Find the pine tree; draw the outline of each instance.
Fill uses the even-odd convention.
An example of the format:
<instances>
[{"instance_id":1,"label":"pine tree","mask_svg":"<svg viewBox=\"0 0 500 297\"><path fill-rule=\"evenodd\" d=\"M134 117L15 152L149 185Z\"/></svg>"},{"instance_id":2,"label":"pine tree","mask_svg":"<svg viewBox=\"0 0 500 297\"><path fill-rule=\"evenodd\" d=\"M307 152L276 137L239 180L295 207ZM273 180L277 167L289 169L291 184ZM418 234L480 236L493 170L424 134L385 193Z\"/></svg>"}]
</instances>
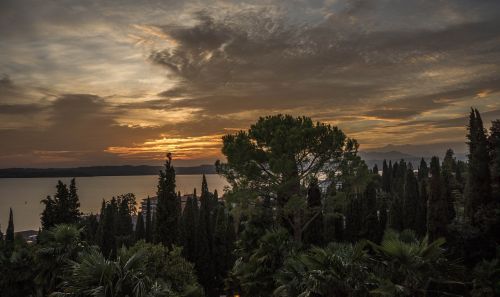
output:
<instances>
[{"instance_id":1,"label":"pine tree","mask_svg":"<svg viewBox=\"0 0 500 297\"><path fill-rule=\"evenodd\" d=\"M439 158L437 157L432 157L430 167L430 172L431 176L430 181L430 190L428 210L428 234L430 242L447 235L447 226L450 222L448 212L448 204L446 198L442 192L442 185Z\"/></svg>"},{"instance_id":2,"label":"pine tree","mask_svg":"<svg viewBox=\"0 0 500 297\"><path fill-rule=\"evenodd\" d=\"M491 196L490 160L488 149L488 143L480 114L476 109L472 109L470 115L468 128L469 132L467 136L468 140L469 152L468 159L469 171L467 177L467 189L465 209L465 214L468 220L473 225L479 225L477 214L481 209L486 207L492 201Z\"/></svg>"},{"instance_id":3,"label":"pine tree","mask_svg":"<svg viewBox=\"0 0 500 297\"><path fill-rule=\"evenodd\" d=\"M165 171L160 171L157 195L158 199L156 211L156 226L155 237L157 242L171 249L178 241L179 231L179 217L180 215L178 205L178 198L175 189L175 171L172 165L172 158L170 152L167 156L167 160L165 164Z\"/></svg>"},{"instance_id":4,"label":"pine tree","mask_svg":"<svg viewBox=\"0 0 500 297\"><path fill-rule=\"evenodd\" d=\"M137 216L137 218L135 230L135 239L136 241L143 240L145 237L145 223L144 221L142 212L139 212Z\"/></svg>"},{"instance_id":5,"label":"pine tree","mask_svg":"<svg viewBox=\"0 0 500 297\"><path fill-rule=\"evenodd\" d=\"M321 192L317 180L313 180L310 184L308 188L307 195L307 206L309 210L310 214L310 218L307 219L312 220L309 224L305 232L304 239L306 243L318 246L322 245L324 241L323 234L323 218L322 211Z\"/></svg>"},{"instance_id":6,"label":"pine tree","mask_svg":"<svg viewBox=\"0 0 500 297\"><path fill-rule=\"evenodd\" d=\"M152 230L153 226L152 223L151 204L151 200L148 196L146 206L146 212L145 231L145 239L148 243L152 242Z\"/></svg>"}]
</instances>

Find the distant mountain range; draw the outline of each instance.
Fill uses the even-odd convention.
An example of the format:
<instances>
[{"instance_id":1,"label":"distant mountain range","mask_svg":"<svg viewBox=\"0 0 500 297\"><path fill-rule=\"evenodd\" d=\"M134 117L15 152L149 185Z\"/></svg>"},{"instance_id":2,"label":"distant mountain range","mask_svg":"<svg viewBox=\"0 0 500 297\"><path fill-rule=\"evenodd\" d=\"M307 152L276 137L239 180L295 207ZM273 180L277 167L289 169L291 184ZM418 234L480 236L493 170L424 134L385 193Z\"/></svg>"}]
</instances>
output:
<instances>
[{"instance_id":1,"label":"distant mountain range","mask_svg":"<svg viewBox=\"0 0 500 297\"><path fill-rule=\"evenodd\" d=\"M80 177L103 176L121 176L144 175L156 175L164 166L155 166L141 165L137 166L127 165L123 166L97 166L68 168L12 168L0 169L0 178L25 178L48 177ZM175 167L176 174L181 175L206 174L212 174L216 173L214 165L198 165L200 166L186 167Z\"/></svg>"},{"instance_id":2,"label":"distant mountain range","mask_svg":"<svg viewBox=\"0 0 500 297\"><path fill-rule=\"evenodd\" d=\"M424 158L428 163L432 156L437 156L441 159L444 157L446 150L450 148L454 150L456 159L464 161L466 158L466 147L465 143L439 143L437 144L413 145L390 145L380 148L365 150L359 152L360 156L365 160L369 167L373 167L376 163L380 169L384 160L395 162L403 159L407 162L412 163L415 168L419 165L421 159Z\"/></svg>"}]
</instances>

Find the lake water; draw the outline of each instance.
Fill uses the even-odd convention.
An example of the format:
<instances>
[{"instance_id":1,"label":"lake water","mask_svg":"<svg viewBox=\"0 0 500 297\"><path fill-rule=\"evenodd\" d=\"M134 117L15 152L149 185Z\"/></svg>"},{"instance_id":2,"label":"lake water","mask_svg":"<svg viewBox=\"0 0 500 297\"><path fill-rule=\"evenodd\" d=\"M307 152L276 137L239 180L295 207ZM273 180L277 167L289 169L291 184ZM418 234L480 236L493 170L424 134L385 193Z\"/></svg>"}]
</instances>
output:
<instances>
[{"instance_id":1,"label":"lake water","mask_svg":"<svg viewBox=\"0 0 500 297\"><path fill-rule=\"evenodd\" d=\"M4 234L8 223L9 207L13 208L15 230L19 231L32 229L38 230L40 223L40 215L43 210L43 205L39 202L48 195L55 195L57 181L61 180L69 185L70 178L14 178L12 179L0 179L0 229ZM142 198L156 195L158 175L149 176L116 176L82 177L76 178L76 182L81 206L80 210L85 213L96 212L100 211L101 203L103 198L107 200L114 196L127 193L135 193L138 204ZM177 190L183 194L192 193L195 187L199 192L201 187L202 175L176 175L176 182ZM223 192L224 187L228 185L224 178L214 174L206 175L209 191L218 190L220 196Z\"/></svg>"}]
</instances>

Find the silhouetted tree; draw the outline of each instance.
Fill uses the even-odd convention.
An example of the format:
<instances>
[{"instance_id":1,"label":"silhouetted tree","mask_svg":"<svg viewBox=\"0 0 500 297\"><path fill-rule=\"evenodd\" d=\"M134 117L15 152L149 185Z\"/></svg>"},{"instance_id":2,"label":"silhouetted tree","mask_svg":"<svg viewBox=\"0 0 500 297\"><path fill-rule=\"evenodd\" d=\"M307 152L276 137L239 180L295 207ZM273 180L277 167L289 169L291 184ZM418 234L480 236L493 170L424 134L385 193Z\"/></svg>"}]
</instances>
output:
<instances>
[{"instance_id":1,"label":"silhouetted tree","mask_svg":"<svg viewBox=\"0 0 500 297\"><path fill-rule=\"evenodd\" d=\"M467 187L465 213L468 221L477 226L480 220L476 215L480 209L486 207L491 201L491 193L490 160L490 156L488 152L488 143L481 117L477 109L472 109L469 118L468 132L467 136L469 149L468 162L469 171L467 177Z\"/></svg>"},{"instance_id":2,"label":"silhouetted tree","mask_svg":"<svg viewBox=\"0 0 500 297\"><path fill-rule=\"evenodd\" d=\"M442 183L443 187L442 187L444 198L447 202L448 208L448 218L450 222L455 218L456 214L455 207L455 191L457 187L457 183L453 174L455 170L456 164L454 157L454 153L452 149L448 149L443 160L442 168L441 172L442 176Z\"/></svg>"},{"instance_id":3,"label":"silhouetted tree","mask_svg":"<svg viewBox=\"0 0 500 297\"><path fill-rule=\"evenodd\" d=\"M417 234L423 237L427 232L427 206L429 194L428 187L429 173L429 169L424 159L422 157L418 170L419 194L417 208L415 209L416 221L416 230Z\"/></svg>"},{"instance_id":4,"label":"silhouetted tree","mask_svg":"<svg viewBox=\"0 0 500 297\"><path fill-rule=\"evenodd\" d=\"M404 210L404 229L408 229L417 230L418 228L418 217L417 219L418 212L416 211L419 207L420 198L419 195L419 185L416 177L411 166L407 170L405 177L404 198L403 206Z\"/></svg>"},{"instance_id":5,"label":"silhouetted tree","mask_svg":"<svg viewBox=\"0 0 500 297\"><path fill-rule=\"evenodd\" d=\"M99 223L98 216L93 214L92 214L81 217L79 225L83 227L82 235L82 239L88 243L93 245L97 245L99 242L99 236L98 238L99 230Z\"/></svg>"},{"instance_id":6,"label":"silhouetted tree","mask_svg":"<svg viewBox=\"0 0 500 297\"><path fill-rule=\"evenodd\" d=\"M135 211L135 195L131 193L118 196L116 200L117 205L116 222L116 227L117 247L121 247L122 245L129 246L132 244L133 238L133 229L132 216Z\"/></svg>"},{"instance_id":7,"label":"silhouetted tree","mask_svg":"<svg viewBox=\"0 0 500 297\"><path fill-rule=\"evenodd\" d=\"M208 190L208 186L205 175L203 174L200 201L200 207L198 223L198 233L197 237L198 241L197 252L198 253L197 258L196 266L198 273L200 283L205 289L208 295L211 296L215 295L215 270L213 258L212 223L212 195Z\"/></svg>"},{"instance_id":8,"label":"silhouetted tree","mask_svg":"<svg viewBox=\"0 0 500 297\"><path fill-rule=\"evenodd\" d=\"M153 229L152 221L151 204L151 200L148 196L146 204L146 211L145 230L145 239L147 243L152 242L152 227Z\"/></svg>"},{"instance_id":9,"label":"silhouetted tree","mask_svg":"<svg viewBox=\"0 0 500 297\"><path fill-rule=\"evenodd\" d=\"M178 205L178 198L175 189L175 171L172 165L172 158L170 153L168 153L164 171L160 171L159 178L157 195L158 199L156 210L156 227L155 240L169 248L171 248L178 242L179 230L179 217L180 215Z\"/></svg>"},{"instance_id":10,"label":"silhouetted tree","mask_svg":"<svg viewBox=\"0 0 500 297\"><path fill-rule=\"evenodd\" d=\"M14 237L14 231L13 212L11 207L9 213L9 218L8 225L6 230L5 241L8 248L12 250L13 248L15 235Z\"/></svg>"},{"instance_id":11,"label":"silhouetted tree","mask_svg":"<svg viewBox=\"0 0 500 297\"><path fill-rule=\"evenodd\" d=\"M101 242L101 250L104 255L109 258L114 259L116 256L117 245L116 240L116 225L118 209L116 198L113 197L110 201L106 204L103 217L100 223L102 226L102 230L100 242Z\"/></svg>"},{"instance_id":12,"label":"silhouetted tree","mask_svg":"<svg viewBox=\"0 0 500 297\"><path fill-rule=\"evenodd\" d=\"M390 193L391 179L392 174L391 169L387 164L386 160L384 160L383 163L382 182L382 188L386 193Z\"/></svg>"},{"instance_id":13,"label":"silhouetted tree","mask_svg":"<svg viewBox=\"0 0 500 297\"><path fill-rule=\"evenodd\" d=\"M183 251L184 255L190 262L195 263L197 256L197 246L198 242L197 237L198 215L198 205L196 196L193 195L192 197L188 197L183 213L182 220L182 225L184 236L184 240L183 244L184 248Z\"/></svg>"},{"instance_id":14,"label":"silhouetted tree","mask_svg":"<svg viewBox=\"0 0 500 297\"><path fill-rule=\"evenodd\" d=\"M442 185L439 158L437 157L432 157L430 167L430 190L428 212L428 232L429 240L433 241L446 236L447 232L447 226L450 222L448 212L448 204L446 198L442 192Z\"/></svg>"},{"instance_id":15,"label":"silhouetted tree","mask_svg":"<svg viewBox=\"0 0 500 297\"><path fill-rule=\"evenodd\" d=\"M75 179L72 178L69 190L66 184L59 180L56 187L56 193L53 198L48 196L40 202L45 205L45 207L41 217L42 226L44 229L48 229L58 224L77 224L80 218L80 213L79 209L80 205L76 185Z\"/></svg>"},{"instance_id":16,"label":"silhouetted tree","mask_svg":"<svg viewBox=\"0 0 500 297\"><path fill-rule=\"evenodd\" d=\"M489 147L491 163L491 172L493 197L496 197L496 203L500 203L500 120L493 121L490 129L490 133L488 141L489 141Z\"/></svg>"},{"instance_id":17,"label":"silhouetted tree","mask_svg":"<svg viewBox=\"0 0 500 297\"><path fill-rule=\"evenodd\" d=\"M361 222L362 226L360 232L360 237L366 239L370 240L374 242L379 242L381 238L379 231L379 222L377 206L377 192L375 182L371 180L368 184L365 190L364 194L362 210L362 218Z\"/></svg>"},{"instance_id":18,"label":"silhouetted tree","mask_svg":"<svg viewBox=\"0 0 500 297\"><path fill-rule=\"evenodd\" d=\"M70 183L68 197L68 210L67 208L68 221L64 223L73 224L74 224L78 222L81 214L79 209L80 205L79 198L77 192L77 190L75 178L73 178Z\"/></svg>"},{"instance_id":19,"label":"silhouetted tree","mask_svg":"<svg viewBox=\"0 0 500 297\"><path fill-rule=\"evenodd\" d=\"M145 237L145 223L143 217L142 212L139 212L137 216L137 218L135 230L135 239L136 241L143 240Z\"/></svg>"}]
</instances>

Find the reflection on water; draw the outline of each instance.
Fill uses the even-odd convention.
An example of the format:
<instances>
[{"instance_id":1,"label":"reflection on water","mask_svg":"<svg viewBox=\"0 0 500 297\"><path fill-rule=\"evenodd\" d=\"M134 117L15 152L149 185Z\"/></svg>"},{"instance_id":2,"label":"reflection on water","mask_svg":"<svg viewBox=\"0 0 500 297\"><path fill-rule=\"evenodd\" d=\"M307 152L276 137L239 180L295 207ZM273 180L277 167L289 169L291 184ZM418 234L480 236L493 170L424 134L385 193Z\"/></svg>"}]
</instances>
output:
<instances>
[{"instance_id":1,"label":"reflection on water","mask_svg":"<svg viewBox=\"0 0 500 297\"><path fill-rule=\"evenodd\" d=\"M44 208L39 202L48 195L52 195L57 191L55 187L58 179L69 184L70 178L20 178L16 179L0 179L0 228L4 234L7 224L9 207L13 207L15 231L33 229L37 230L40 225L40 214ZM85 213L98 212L103 198L108 200L113 196L130 192L135 194L138 201L143 198L156 195L157 178L154 174L149 176L113 176L91 177L80 177L76 179L81 206L81 211ZM195 187L200 191L202 175L176 175L177 190L183 194L192 192ZM227 183L223 178L217 175L206 175L210 192L216 189L221 194Z\"/></svg>"}]
</instances>

